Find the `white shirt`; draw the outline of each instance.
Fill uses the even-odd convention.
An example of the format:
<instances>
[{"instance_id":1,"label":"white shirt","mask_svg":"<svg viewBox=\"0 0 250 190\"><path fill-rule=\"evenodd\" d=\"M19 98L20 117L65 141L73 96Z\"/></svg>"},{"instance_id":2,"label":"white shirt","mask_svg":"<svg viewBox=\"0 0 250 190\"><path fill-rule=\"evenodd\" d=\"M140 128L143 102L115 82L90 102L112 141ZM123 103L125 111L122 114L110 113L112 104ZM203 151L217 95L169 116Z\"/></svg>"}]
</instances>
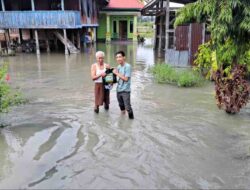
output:
<instances>
[{"instance_id":1,"label":"white shirt","mask_svg":"<svg viewBox=\"0 0 250 190\"><path fill-rule=\"evenodd\" d=\"M101 70L99 66L96 62L96 75L100 75L104 73L105 73L106 69L106 67L104 63L104 68L102 69ZM100 77L96 79L95 82L96 83L103 83L103 81L102 77Z\"/></svg>"}]
</instances>

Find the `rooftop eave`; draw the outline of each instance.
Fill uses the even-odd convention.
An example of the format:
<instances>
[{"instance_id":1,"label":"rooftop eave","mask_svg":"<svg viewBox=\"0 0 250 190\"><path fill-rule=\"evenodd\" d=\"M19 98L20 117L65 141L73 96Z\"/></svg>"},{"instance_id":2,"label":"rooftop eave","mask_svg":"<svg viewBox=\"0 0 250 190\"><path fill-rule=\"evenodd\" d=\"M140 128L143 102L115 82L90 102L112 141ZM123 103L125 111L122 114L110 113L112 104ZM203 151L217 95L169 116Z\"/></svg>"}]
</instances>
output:
<instances>
[{"instance_id":1,"label":"rooftop eave","mask_svg":"<svg viewBox=\"0 0 250 190\"><path fill-rule=\"evenodd\" d=\"M121 16L125 15L130 16L128 15L133 15L140 16L141 14L141 12L139 11L121 11L118 10L114 11L102 11L98 12L101 14L112 15L117 15L115 16L121 15Z\"/></svg>"},{"instance_id":2,"label":"rooftop eave","mask_svg":"<svg viewBox=\"0 0 250 190\"><path fill-rule=\"evenodd\" d=\"M114 11L123 11L121 12L132 11L141 12L142 9L136 8L104 8L100 11L107 11L105 12Z\"/></svg>"}]
</instances>

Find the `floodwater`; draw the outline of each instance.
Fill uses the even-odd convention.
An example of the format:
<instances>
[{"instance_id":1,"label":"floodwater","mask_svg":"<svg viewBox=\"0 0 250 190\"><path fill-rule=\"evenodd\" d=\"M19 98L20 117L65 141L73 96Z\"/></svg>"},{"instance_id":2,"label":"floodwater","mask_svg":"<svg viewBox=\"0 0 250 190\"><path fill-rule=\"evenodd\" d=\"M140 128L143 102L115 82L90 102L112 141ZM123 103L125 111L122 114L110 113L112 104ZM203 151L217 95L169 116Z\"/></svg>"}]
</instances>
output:
<instances>
[{"instance_id":1,"label":"floodwater","mask_svg":"<svg viewBox=\"0 0 250 190\"><path fill-rule=\"evenodd\" d=\"M179 88L174 86L158 84L154 81L149 71L149 67L158 61L151 47L117 43L109 45L99 44L95 47L86 48L82 54L65 56L61 53L42 54L38 56L31 54L20 54L14 57L4 58L8 62L10 67L11 85L21 90L25 97L29 98L29 103L12 108L8 114L1 114L0 121L9 125L0 130L0 189L5 188L57 189L61 188L70 189L79 188L98 189L158 189L163 188L194 189L250 189L250 109L249 105L236 115L229 115L217 108L215 104L213 85L208 84L200 88ZM96 50L102 50L106 52L106 61L114 65L113 53L121 49L127 53L127 60L133 67L131 99L135 117L132 121L120 113L115 94L115 87L111 92L111 106L108 112L101 108L98 115L93 112L93 83L90 78L90 66L95 60L94 54Z\"/></svg>"}]
</instances>

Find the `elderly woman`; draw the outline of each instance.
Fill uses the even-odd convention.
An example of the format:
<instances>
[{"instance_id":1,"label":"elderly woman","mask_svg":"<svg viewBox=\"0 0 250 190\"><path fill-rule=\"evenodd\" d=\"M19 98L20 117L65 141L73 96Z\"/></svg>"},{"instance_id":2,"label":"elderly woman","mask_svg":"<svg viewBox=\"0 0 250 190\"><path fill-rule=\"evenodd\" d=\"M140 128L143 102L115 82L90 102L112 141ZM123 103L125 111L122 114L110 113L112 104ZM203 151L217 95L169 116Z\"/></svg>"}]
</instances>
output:
<instances>
[{"instance_id":1,"label":"elderly woman","mask_svg":"<svg viewBox=\"0 0 250 190\"><path fill-rule=\"evenodd\" d=\"M97 113L99 113L99 106L103 105L104 102L104 107L107 111L109 108L110 99L109 97L110 93L109 90L104 88L103 79L106 75L105 71L106 71L107 68L110 68L109 64L104 63L104 59L105 55L104 52L100 51L96 52L96 63L92 64L91 69L91 75L92 79L95 83L95 104L94 111Z\"/></svg>"}]
</instances>

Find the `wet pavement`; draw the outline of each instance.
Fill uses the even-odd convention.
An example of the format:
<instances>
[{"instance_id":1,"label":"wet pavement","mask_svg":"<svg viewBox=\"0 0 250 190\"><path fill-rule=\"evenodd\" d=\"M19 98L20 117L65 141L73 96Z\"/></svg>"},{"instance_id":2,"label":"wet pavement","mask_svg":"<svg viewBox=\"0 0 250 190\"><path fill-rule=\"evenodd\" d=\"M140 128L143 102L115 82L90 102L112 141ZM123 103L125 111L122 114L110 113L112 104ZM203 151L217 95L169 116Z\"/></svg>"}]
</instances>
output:
<instances>
[{"instance_id":1,"label":"wet pavement","mask_svg":"<svg viewBox=\"0 0 250 190\"><path fill-rule=\"evenodd\" d=\"M12 87L20 88L23 94L29 99L29 103L13 108L9 113L0 115L0 121L9 125L0 130L0 188L29 188L33 189L78 188L148 189L170 188L203 189L250 189L250 104L237 115L229 115L218 109L215 103L213 85L209 83L203 87L197 88L179 88L174 86L158 84L154 81L149 71L149 67L158 61L151 47L117 43L109 45L99 44L95 47L86 48L82 54L65 56L61 53L42 54L38 56L31 54L20 54L14 57L4 58L9 64ZM110 111L105 111L102 107L98 115L93 112L93 83L90 78L90 68L95 59L95 50L102 50L107 54L106 61L115 67L114 53L119 50L124 50L127 55L127 60L133 67L131 100L136 120L129 120L126 115L121 115L116 99L115 87L111 92L111 102Z\"/></svg>"}]
</instances>

